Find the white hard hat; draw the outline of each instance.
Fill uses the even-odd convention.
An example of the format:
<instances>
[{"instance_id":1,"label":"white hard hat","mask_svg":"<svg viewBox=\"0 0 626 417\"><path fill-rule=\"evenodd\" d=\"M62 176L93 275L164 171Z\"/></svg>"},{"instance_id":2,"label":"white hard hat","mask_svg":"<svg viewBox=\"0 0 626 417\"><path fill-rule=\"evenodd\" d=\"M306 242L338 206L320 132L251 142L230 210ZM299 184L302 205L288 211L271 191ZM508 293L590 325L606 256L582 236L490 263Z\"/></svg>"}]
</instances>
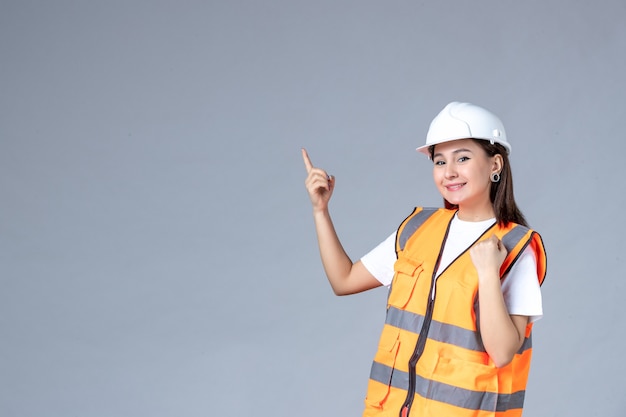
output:
<instances>
[{"instance_id":1,"label":"white hard hat","mask_svg":"<svg viewBox=\"0 0 626 417\"><path fill-rule=\"evenodd\" d=\"M451 102L432 120L426 139L426 144L416 149L421 152L429 156L428 148L433 145L454 140L470 138L488 140L492 143L498 143L504 146L510 155L511 147L507 140L505 130L503 125L499 118L489 111L483 108L470 103Z\"/></svg>"}]
</instances>

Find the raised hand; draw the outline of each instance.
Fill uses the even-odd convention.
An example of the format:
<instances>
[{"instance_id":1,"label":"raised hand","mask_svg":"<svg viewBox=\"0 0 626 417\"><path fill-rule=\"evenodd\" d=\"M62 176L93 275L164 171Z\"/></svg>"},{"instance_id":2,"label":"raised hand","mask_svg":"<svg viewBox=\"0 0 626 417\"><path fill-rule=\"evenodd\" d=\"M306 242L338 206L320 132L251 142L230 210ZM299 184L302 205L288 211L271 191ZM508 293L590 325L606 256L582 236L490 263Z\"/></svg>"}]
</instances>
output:
<instances>
[{"instance_id":1,"label":"raised hand","mask_svg":"<svg viewBox=\"0 0 626 417\"><path fill-rule=\"evenodd\" d=\"M307 171L307 177L305 181L306 188L312 203L314 211L322 211L327 210L329 201L333 192L335 184L335 177L328 175L326 171L322 169L314 167L308 155L307 151L303 147L302 151L302 155L305 167Z\"/></svg>"},{"instance_id":2,"label":"raised hand","mask_svg":"<svg viewBox=\"0 0 626 417\"><path fill-rule=\"evenodd\" d=\"M479 277L489 275L484 272L496 272L496 275L499 279L499 274L500 268L506 257L507 251L502 242L494 235L473 245L469 252L474 265L479 274Z\"/></svg>"}]
</instances>

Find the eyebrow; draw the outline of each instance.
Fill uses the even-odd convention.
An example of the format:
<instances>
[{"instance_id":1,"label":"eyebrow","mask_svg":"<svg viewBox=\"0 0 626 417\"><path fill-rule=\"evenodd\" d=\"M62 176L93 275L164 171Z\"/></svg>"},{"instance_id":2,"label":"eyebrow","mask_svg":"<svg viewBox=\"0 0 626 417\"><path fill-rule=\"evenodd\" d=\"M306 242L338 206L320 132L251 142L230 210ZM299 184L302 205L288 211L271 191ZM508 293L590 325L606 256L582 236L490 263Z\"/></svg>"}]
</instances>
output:
<instances>
[{"instance_id":1,"label":"eyebrow","mask_svg":"<svg viewBox=\"0 0 626 417\"><path fill-rule=\"evenodd\" d=\"M457 154L463 152L468 152L472 153L473 152L469 149L465 148L460 148L453 151L452 150L452 154ZM441 153L437 153L433 155L433 159L434 158L438 156L443 156L443 154Z\"/></svg>"}]
</instances>

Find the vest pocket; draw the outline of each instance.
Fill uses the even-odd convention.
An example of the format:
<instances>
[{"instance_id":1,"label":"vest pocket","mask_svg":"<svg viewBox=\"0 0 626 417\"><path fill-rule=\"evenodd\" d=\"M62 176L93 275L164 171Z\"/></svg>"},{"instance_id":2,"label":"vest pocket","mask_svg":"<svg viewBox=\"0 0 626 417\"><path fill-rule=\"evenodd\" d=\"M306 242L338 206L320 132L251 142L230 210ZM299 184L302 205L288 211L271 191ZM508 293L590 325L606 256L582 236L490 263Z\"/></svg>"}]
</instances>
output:
<instances>
[{"instance_id":1,"label":"vest pocket","mask_svg":"<svg viewBox=\"0 0 626 417\"><path fill-rule=\"evenodd\" d=\"M498 369L492 366L449 357L439 357L428 385L427 398L437 401L444 402L468 409L478 409L486 411L496 411L498 395Z\"/></svg>"},{"instance_id":2,"label":"vest pocket","mask_svg":"<svg viewBox=\"0 0 626 417\"><path fill-rule=\"evenodd\" d=\"M393 374L400 345L399 334L399 330L391 326L385 325L382 332L378 347L371 370L367 393L365 401L367 407L372 407L376 409L383 409L391 390L392 380Z\"/></svg>"},{"instance_id":3,"label":"vest pocket","mask_svg":"<svg viewBox=\"0 0 626 417\"><path fill-rule=\"evenodd\" d=\"M414 260L406 258L401 258L396 261L394 267L395 273L392 282L388 300L388 305L403 309L404 309L411 299L415 290L417 282L423 270L421 261Z\"/></svg>"}]
</instances>

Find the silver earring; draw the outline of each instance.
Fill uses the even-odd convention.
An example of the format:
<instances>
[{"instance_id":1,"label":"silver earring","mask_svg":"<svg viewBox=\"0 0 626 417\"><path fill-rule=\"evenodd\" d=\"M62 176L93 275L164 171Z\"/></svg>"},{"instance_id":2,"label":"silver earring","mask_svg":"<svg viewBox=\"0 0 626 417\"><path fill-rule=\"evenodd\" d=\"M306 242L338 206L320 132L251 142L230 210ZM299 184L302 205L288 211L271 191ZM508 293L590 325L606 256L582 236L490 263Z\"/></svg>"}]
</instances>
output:
<instances>
[{"instance_id":1,"label":"silver earring","mask_svg":"<svg viewBox=\"0 0 626 417\"><path fill-rule=\"evenodd\" d=\"M497 172L493 172L495 173L492 173L490 178L493 183L498 183L500 180L500 174Z\"/></svg>"}]
</instances>

